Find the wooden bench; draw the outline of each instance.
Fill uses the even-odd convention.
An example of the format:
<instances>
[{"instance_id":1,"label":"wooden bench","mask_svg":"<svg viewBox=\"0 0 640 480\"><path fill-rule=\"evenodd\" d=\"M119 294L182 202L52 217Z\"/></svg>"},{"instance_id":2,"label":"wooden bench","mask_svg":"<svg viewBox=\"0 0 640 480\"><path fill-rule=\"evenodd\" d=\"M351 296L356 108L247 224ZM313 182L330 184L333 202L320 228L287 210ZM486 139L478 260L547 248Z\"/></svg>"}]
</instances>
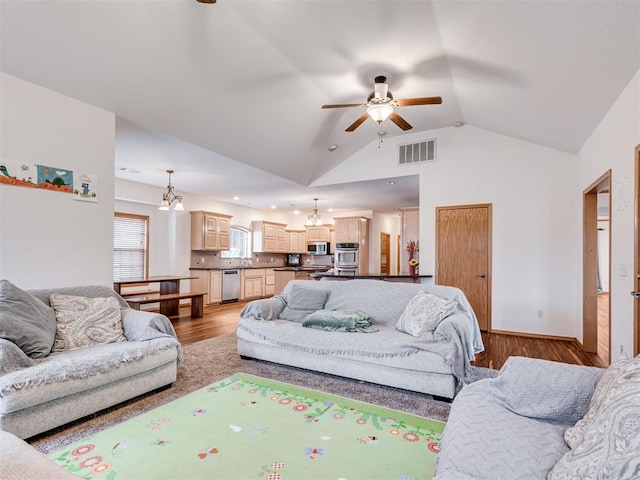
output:
<instances>
[{"instance_id":1,"label":"wooden bench","mask_svg":"<svg viewBox=\"0 0 640 480\"><path fill-rule=\"evenodd\" d=\"M163 314L164 307L170 302L178 302L182 299L191 299L191 316L197 318L202 318L204 314L204 300L203 300L205 293L197 292L184 292L179 293L156 295L143 295L135 297L129 297L125 299L131 308L136 310L140 310L140 306L144 304L155 303L160 303L160 310Z\"/></svg>"}]
</instances>

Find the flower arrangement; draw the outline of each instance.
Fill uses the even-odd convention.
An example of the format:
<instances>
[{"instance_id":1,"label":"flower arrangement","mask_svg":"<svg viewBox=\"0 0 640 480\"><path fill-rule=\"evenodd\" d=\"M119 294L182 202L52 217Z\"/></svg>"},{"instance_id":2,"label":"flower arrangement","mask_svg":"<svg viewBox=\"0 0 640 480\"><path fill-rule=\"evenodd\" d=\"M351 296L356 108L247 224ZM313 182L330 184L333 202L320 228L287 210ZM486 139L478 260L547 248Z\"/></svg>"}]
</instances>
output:
<instances>
[{"instance_id":1,"label":"flower arrangement","mask_svg":"<svg viewBox=\"0 0 640 480\"><path fill-rule=\"evenodd\" d=\"M417 273L419 262L418 258L416 258L416 253L419 252L419 245L418 241L410 240L407 244L406 248L409 258L409 271L410 275L416 275Z\"/></svg>"},{"instance_id":2,"label":"flower arrangement","mask_svg":"<svg viewBox=\"0 0 640 480\"><path fill-rule=\"evenodd\" d=\"M411 259L415 258L415 254L420 251L419 250L419 242L414 240L411 240L407 243L406 250L408 254L410 260Z\"/></svg>"}]
</instances>

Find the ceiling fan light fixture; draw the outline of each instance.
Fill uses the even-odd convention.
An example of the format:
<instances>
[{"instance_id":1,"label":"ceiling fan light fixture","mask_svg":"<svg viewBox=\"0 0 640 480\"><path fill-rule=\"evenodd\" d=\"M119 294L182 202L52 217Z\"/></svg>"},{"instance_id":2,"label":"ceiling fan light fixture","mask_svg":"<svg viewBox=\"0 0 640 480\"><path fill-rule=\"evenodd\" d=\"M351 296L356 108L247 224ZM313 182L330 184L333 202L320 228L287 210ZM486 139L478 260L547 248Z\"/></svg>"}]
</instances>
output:
<instances>
[{"instance_id":1,"label":"ceiling fan light fixture","mask_svg":"<svg viewBox=\"0 0 640 480\"><path fill-rule=\"evenodd\" d=\"M373 104L367 108L367 112L370 117L379 124L386 120L394 111L393 107L388 104Z\"/></svg>"},{"instance_id":2,"label":"ceiling fan light fixture","mask_svg":"<svg viewBox=\"0 0 640 480\"><path fill-rule=\"evenodd\" d=\"M386 100L388 95L388 84L383 82L378 82L374 84L374 98L377 100L382 102ZM377 77L376 80L380 79L382 77Z\"/></svg>"}]
</instances>

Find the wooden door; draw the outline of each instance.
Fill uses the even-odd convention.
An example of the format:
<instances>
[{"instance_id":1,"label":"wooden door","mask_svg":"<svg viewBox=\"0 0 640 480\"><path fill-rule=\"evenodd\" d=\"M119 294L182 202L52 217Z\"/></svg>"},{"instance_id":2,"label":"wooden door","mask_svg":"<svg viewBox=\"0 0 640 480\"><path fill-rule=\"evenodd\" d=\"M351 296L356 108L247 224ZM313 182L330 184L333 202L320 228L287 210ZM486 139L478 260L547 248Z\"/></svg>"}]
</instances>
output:
<instances>
[{"instance_id":1,"label":"wooden door","mask_svg":"<svg viewBox=\"0 0 640 480\"><path fill-rule=\"evenodd\" d=\"M492 204L443 207L436 207L436 284L458 287L465 293L477 317L481 330L490 332L491 322L491 222Z\"/></svg>"},{"instance_id":2,"label":"wooden door","mask_svg":"<svg viewBox=\"0 0 640 480\"><path fill-rule=\"evenodd\" d=\"M386 233L381 233L380 244L380 274L386 274L390 273L390 234Z\"/></svg>"}]
</instances>

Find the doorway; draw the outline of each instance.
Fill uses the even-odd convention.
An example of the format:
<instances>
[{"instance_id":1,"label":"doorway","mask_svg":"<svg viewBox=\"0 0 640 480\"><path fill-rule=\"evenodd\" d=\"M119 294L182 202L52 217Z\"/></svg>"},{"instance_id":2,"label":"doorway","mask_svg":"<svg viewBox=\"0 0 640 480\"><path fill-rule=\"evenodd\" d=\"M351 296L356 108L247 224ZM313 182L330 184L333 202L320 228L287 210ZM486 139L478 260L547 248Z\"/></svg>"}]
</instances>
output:
<instances>
[{"instance_id":1,"label":"doorway","mask_svg":"<svg viewBox=\"0 0 640 480\"><path fill-rule=\"evenodd\" d=\"M381 232L380 243L380 274L390 274L390 234Z\"/></svg>"},{"instance_id":2,"label":"doorway","mask_svg":"<svg viewBox=\"0 0 640 480\"><path fill-rule=\"evenodd\" d=\"M401 242L401 235L397 235L396 244L396 274L400 276L401 270L401 266L400 268L401 263L400 258L401 260L401 253L402 249Z\"/></svg>"},{"instance_id":3,"label":"doorway","mask_svg":"<svg viewBox=\"0 0 640 480\"><path fill-rule=\"evenodd\" d=\"M468 299L476 315L481 331L491 331L491 242L492 204L474 205L436 207L436 269L435 284L453 286L461 289Z\"/></svg>"},{"instance_id":4,"label":"doorway","mask_svg":"<svg viewBox=\"0 0 640 480\"><path fill-rule=\"evenodd\" d=\"M612 225L610 208L611 202L611 170L609 170L591 184L583 193L583 347L585 351L597 354L605 365L609 365L611 357L610 332L610 305L611 299L609 286L611 279L611 250L610 246Z\"/></svg>"},{"instance_id":5,"label":"doorway","mask_svg":"<svg viewBox=\"0 0 640 480\"><path fill-rule=\"evenodd\" d=\"M635 150L635 226L634 271L635 276L634 283L634 288L635 292L640 291L640 145L638 145ZM634 308L634 356L640 355L640 299L636 297Z\"/></svg>"}]
</instances>

